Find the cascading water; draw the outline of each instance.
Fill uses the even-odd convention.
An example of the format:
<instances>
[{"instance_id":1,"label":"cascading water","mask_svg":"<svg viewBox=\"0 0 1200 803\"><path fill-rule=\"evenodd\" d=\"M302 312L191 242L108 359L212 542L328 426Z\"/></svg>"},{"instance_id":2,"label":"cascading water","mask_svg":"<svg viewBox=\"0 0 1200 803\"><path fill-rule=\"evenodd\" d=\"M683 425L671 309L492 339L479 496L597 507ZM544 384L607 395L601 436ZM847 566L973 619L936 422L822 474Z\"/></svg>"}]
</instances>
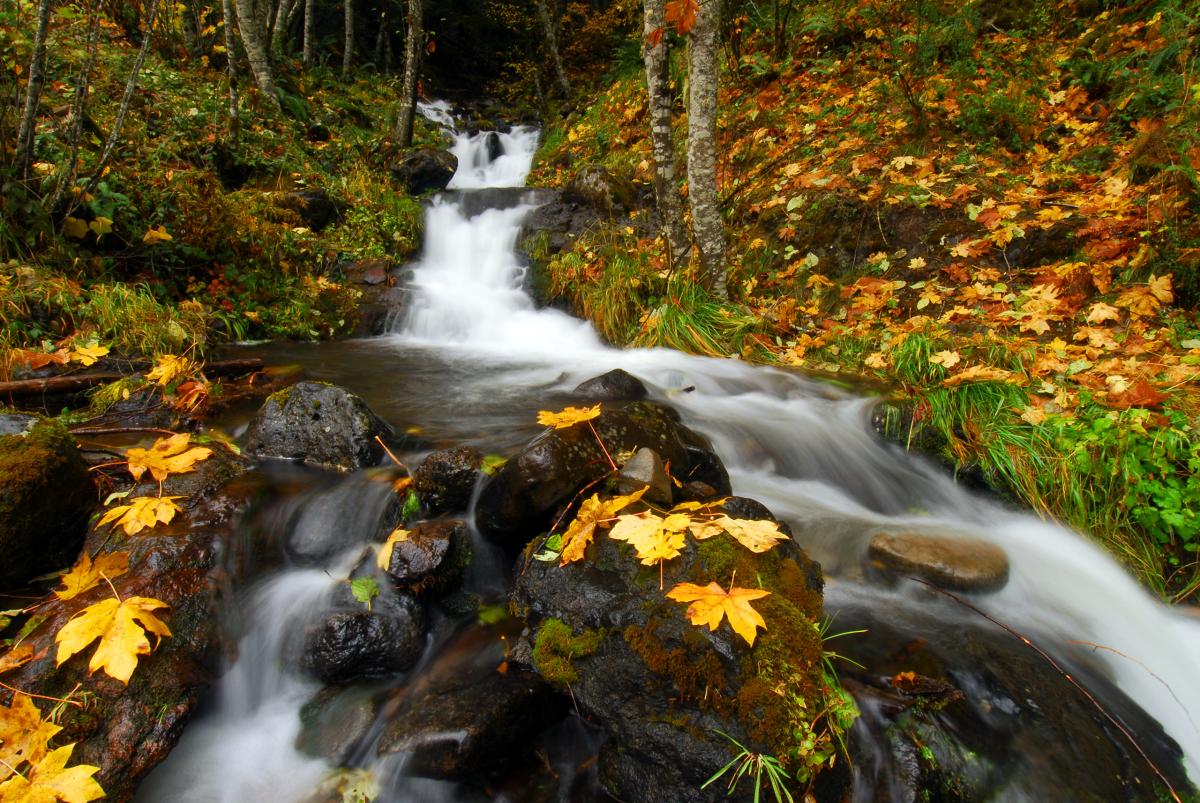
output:
<instances>
[{"instance_id":1,"label":"cascading water","mask_svg":"<svg viewBox=\"0 0 1200 803\"><path fill-rule=\"evenodd\" d=\"M825 604L832 610L870 607L890 617L934 617L948 634L979 615L912 584L883 587L857 582L870 537L882 530L966 534L1002 547L1011 562L1009 583L1000 592L972 599L972 603L997 620L1013 622L1061 661L1105 675L1155 719L1182 746L1189 774L1200 779L1200 688L1193 682L1200 662L1200 622L1157 603L1105 553L1074 532L1005 507L959 487L938 468L878 441L869 431L870 402L799 375L729 360L694 357L663 349L617 350L604 345L589 325L553 309L537 309L523 289L523 270L513 251L520 226L536 198L508 195L499 207L469 202L472 188L521 186L536 146L537 132L519 127L506 134L454 134L460 168L448 192L428 208L424 252L415 269L407 312L392 334L371 340L321 346L324 360L310 360L309 373L360 392L380 414L420 425L448 439L479 443L493 451L513 447L534 430L529 413L547 393L619 366L632 373L681 411L688 424L708 435L729 468L735 492L758 499L793 526L803 547L821 562L828 579ZM316 687L282 668L284 646L278 633L328 594L333 581L317 570L290 570L267 582L249 606L254 620L242 639L240 657L220 683L215 710L194 726L144 791L143 800L236 801L261 799L257 789L270 788L272 800L302 800L326 766L292 751L301 703ZM443 799L448 787L393 779L388 785L395 800ZM1036 782L1015 772L1003 799L1047 799ZM447 122L449 107L423 107L428 118ZM347 366L372 362L369 382Z\"/></svg>"}]
</instances>

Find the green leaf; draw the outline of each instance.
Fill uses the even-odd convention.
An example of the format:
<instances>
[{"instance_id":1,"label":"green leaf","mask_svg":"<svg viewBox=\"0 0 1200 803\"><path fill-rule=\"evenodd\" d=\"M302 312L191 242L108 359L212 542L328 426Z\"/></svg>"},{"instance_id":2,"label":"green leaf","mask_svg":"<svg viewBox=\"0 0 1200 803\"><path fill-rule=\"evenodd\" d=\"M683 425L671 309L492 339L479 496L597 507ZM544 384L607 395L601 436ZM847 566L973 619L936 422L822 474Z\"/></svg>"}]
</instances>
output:
<instances>
[{"instance_id":1,"label":"green leaf","mask_svg":"<svg viewBox=\"0 0 1200 803\"><path fill-rule=\"evenodd\" d=\"M482 605L479 609L477 617L479 625L492 625L507 619L508 613L505 607L500 605Z\"/></svg>"},{"instance_id":2,"label":"green leaf","mask_svg":"<svg viewBox=\"0 0 1200 803\"><path fill-rule=\"evenodd\" d=\"M416 518L420 511L420 501L419 497L415 491L411 490L405 500L402 510L402 520L407 521Z\"/></svg>"},{"instance_id":3,"label":"green leaf","mask_svg":"<svg viewBox=\"0 0 1200 803\"><path fill-rule=\"evenodd\" d=\"M559 559L562 549L562 535L556 533L548 537L543 545L543 549L534 555L534 559L544 562L551 562Z\"/></svg>"},{"instance_id":4,"label":"green leaf","mask_svg":"<svg viewBox=\"0 0 1200 803\"><path fill-rule=\"evenodd\" d=\"M484 457L481 464L481 469L486 476L493 476L507 463L507 458L502 456L493 454Z\"/></svg>"},{"instance_id":5,"label":"green leaf","mask_svg":"<svg viewBox=\"0 0 1200 803\"><path fill-rule=\"evenodd\" d=\"M373 599L380 594L380 589L376 580L372 576L355 578L350 584L352 593L355 599L361 603L365 604L369 607Z\"/></svg>"}]
</instances>

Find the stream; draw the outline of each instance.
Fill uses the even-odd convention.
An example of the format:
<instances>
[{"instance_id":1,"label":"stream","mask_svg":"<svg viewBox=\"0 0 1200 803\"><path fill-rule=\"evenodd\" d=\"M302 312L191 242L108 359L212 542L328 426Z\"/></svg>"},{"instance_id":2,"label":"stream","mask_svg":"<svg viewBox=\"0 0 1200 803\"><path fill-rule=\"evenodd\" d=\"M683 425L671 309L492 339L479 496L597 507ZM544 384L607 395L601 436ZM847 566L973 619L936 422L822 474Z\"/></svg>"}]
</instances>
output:
<instances>
[{"instance_id":1,"label":"stream","mask_svg":"<svg viewBox=\"0 0 1200 803\"><path fill-rule=\"evenodd\" d=\"M735 493L759 500L792 527L801 546L820 563L827 579L825 606L836 615L835 631L866 626L868 634L839 639L837 650L866 664L865 672L891 673L891 658L919 631L927 648L948 661L973 639L1013 640L975 611L917 584L871 582L862 569L869 539L880 531L963 534L1000 546L1010 560L1010 580L1000 592L969 597L980 611L1027 634L1117 712L1139 706L1181 747L1188 774L1200 780L1200 620L1158 604L1108 555L1079 534L965 489L934 464L881 441L869 425L874 401L794 372L659 349L618 350L604 344L589 324L552 309L539 308L523 289L524 269L514 250L523 219L541 198L534 192L488 193L489 188L521 188L531 163L539 131L517 126L500 136L501 156L489 162L485 134L454 134L459 169L449 188L428 205L423 252L414 268L408 305L383 337L317 344L274 344L250 350L273 364L298 363L309 378L344 385L400 431L410 428L436 448L467 443L485 453L513 454L538 432L536 410L560 408L566 392L585 379L618 367L643 380L655 398L678 408L686 424L709 437L728 468ZM139 802L307 802L333 766L296 750L301 707L321 689L288 660L290 636L324 611L383 514L388 487L359 474L339 477L282 466L272 470L280 489L247 517L245 538L281 538L302 529L336 528L353 535L354 545L322 567L270 566L228 601L229 630L237 634L237 655L170 757L141 786ZM406 677L380 687L401 695L427 672L483 672L503 658L496 639L481 639L448 614L435 615L424 658ZM1053 768L1054 739L1013 730L1020 755L992 785L1001 800L1090 799ZM401 758L376 759L368 745L348 762L373 769L380 801L533 800L519 787L492 790L490 798L455 783L410 777ZM862 801L904 799L876 701L861 697L863 716L855 728L860 757L853 770L853 799ZM593 781L577 781L571 771L595 751L595 733L569 716L545 751L562 779L554 800L606 800ZM467 588L492 604L503 603L510 569L503 554L474 535L475 555ZM987 667L965 666L946 669L967 694ZM979 717L997 717L1008 702L979 689ZM451 126L449 107L424 106L426 116ZM961 661L987 663L989 652L964 648Z\"/></svg>"}]
</instances>

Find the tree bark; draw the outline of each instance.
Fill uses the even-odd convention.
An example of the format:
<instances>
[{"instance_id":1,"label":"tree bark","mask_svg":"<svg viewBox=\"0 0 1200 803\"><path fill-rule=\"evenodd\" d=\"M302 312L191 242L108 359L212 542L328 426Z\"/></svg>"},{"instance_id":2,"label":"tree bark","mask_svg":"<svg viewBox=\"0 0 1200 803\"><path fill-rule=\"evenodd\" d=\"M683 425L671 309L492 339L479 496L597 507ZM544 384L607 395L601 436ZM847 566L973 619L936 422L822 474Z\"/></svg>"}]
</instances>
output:
<instances>
[{"instance_id":1,"label":"tree bark","mask_svg":"<svg viewBox=\"0 0 1200 803\"><path fill-rule=\"evenodd\" d=\"M224 24L224 36L227 60L228 107L229 119L228 133L231 144L236 144L240 130L240 119L234 36L233 31L234 19L232 5L232 0L222 0L222 9Z\"/></svg>"},{"instance_id":2,"label":"tree bark","mask_svg":"<svg viewBox=\"0 0 1200 803\"><path fill-rule=\"evenodd\" d=\"M373 56L373 63L377 71L383 72L384 43L387 29L387 10L386 6L382 6L380 10L380 14Z\"/></svg>"},{"instance_id":3,"label":"tree bark","mask_svg":"<svg viewBox=\"0 0 1200 803\"><path fill-rule=\"evenodd\" d=\"M423 20L423 0L408 0L405 60L402 84L402 101L393 138L399 147L406 148L411 146L413 138L413 129L419 68L424 43Z\"/></svg>"},{"instance_id":4,"label":"tree bark","mask_svg":"<svg viewBox=\"0 0 1200 803\"><path fill-rule=\"evenodd\" d=\"M303 63L307 66L311 65L313 61L315 53L315 29L314 25L315 9L315 0L305 0L304 12L303 35Z\"/></svg>"},{"instance_id":5,"label":"tree bark","mask_svg":"<svg viewBox=\"0 0 1200 803\"><path fill-rule=\"evenodd\" d=\"M275 85L268 51L262 7L267 5L266 0L236 0L236 6L239 30L255 82L270 104L279 109L279 101Z\"/></svg>"},{"instance_id":6,"label":"tree bark","mask_svg":"<svg viewBox=\"0 0 1200 803\"><path fill-rule=\"evenodd\" d=\"M19 124L15 160L16 173L23 179L27 179L33 161L34 143L36 135L36 124L42 90L45 80L46 44L52 0L40 0L38 7L38 17L23 113Z\"/></svg>"},{"instance_id":7,"label":"tree bark","mask_svg":"<svg viewBox=\"0 0 1200 803\"><path fill-rule=\"evenodd\" d=\"M570 96L570 86L564 70L556 40L555 26L545 0L537 0L537 9L543 31L544 43L555 74L555 82L562 96L566 98Z\"/></svg>"},{"instance_id":8,"label":"tree bark","mask_svg":"<svg viewBox=\"0 0 1200 803\"><path fill-rule=\"evenodd\" d=\"M344 47L342 69L342 77L344 81L349 79L353 59L354 39L354 7L353 0L343 0L344 10Z\"/></svg>"},{"instance_id":9,"label":"tree bark","mask_svg":"<svg viewBox=\"0 0 1200 803\"><path fill-rule=\"evenodd\" d=\"M716 121L718 78L718 36L720 20L720 0L703 0L699 3L695 24L690 34L689 73L688 156L687 174L694 238L700 253L701 268L699 278L701 285L717 298L728 298L725 265L725 244L722 212L717 192L716 169Z\"/></svg>"},{"instance_id":10,"label":"tree bark","mask_svg":"<svg viewBox=\"0 0 1200 803\"><path fill-rule=\"evenodd\" d=\"M78 167L79 144L81 139L87 99L90 90L91 78L97 54L99 26L101 14L99 7L89 7L87 11L89 15L89 25L87 39L87 54L84 65L81 69L72 108L72 122L70 134L70 142L71 152L57 183L48 208L52 211L57 208L68 188L74 184Z\"/></svg>"},{"instance_id":11,"label":"tree bark","mask_svg":"<svg viewBox=\"0 0 1200 803\"><path fill-rule=\"evenodd\" d=\"M289 20L296 0L281 0L277 8L272 31L272 46L274 53L283 54Z\"/></svg>"},{"instance_id":12,"label":"tree bark","mask_svg":"<svg viewBox=\"0 0 1200 803\"><path fill-rule=\"evenodd\" d=\"M138 77L153 39L154 29L160 0L151 0L143 40L127 81L117 115L103 149L98 163L81 196L86 195L94 191L102 177L117 143L135 91Z\"/></svg>"},{"instance_id":13,"label":"tree bark","mask_svg":"<svg viewBox=\"0 0 1200 803\"><path fill-rule=\"evenodd\" d=\"M646 77L652 148L655 167L654 178L657 210L668 247L669 267L673 268L685 255L690 247L684 223L682 204L677 182L677 169L672 124L672 99L669 88L669 54L665 32L665 0L644 0L644 21L643 59Z\"/></svg>"}]
</instances>

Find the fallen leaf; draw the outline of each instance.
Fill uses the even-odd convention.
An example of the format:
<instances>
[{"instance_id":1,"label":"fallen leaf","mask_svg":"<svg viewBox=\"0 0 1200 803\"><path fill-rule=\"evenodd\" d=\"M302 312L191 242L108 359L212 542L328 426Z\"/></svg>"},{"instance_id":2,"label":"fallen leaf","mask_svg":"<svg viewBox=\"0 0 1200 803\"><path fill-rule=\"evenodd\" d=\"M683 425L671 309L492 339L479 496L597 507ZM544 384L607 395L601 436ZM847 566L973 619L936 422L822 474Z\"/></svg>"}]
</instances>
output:
<instances>
[{"instance_id":1,"label":"fallen leaf","mask_svg":"<svg viewBox=\"0 0 1200 803\"><path fill-rule=\"evenodd\" d=\"M568 428L575 425L598 417L601 411L601 405L597 404L590 408L567 407L557 413L549 411L539 411L537 417L538 423L557 429Z\"/></svg>"},{"instance_id":2,"label":"fallen leaf","mask_svg":"<svg viewBox=\"0 0 1200 803\"><path fill-rule=\"evenodd\" d=\"M409 535L409 531L399 527L391 532L383 544L379 547L376 559L377 567L385 572L389 569L395 544L407 541Z\"/></svg>"},{"instance_id":3,"label":"fallen leaf","mask_svg":"<svg viewBox=\"0 0 1200 803\"><path fill-rule=\"evenodd\" d=\"M1086 322L1090 324L1098 324L1107 321L1119 322L1120 318L1119 310L1115 307L1101 302L1096 302L1091 307L1086 317Z\"/></svg>"},{"instance_id":4,"label":"fallen leaf","mask_svg":"<svg viewBox=\"0 0 1200 803\"><path fill-rule=\"evenodd\" d=\"M781 540L788 540L788 536L781 532L775 522L767 520L755 520L735 519L724 515L715 519L713 523L722 528L741 544L752 552L757 553L763 553L770 550Z\"/></svg>"},{"instance_id":5,"label":"fallen leaf","mask_svg":"<svg viewBox=\"0 0 1200 803\"><path fill-rule=\"evenodd\" d=\"M1011 371L982 365L974 365L959 373L945 379L942 384L947 387L954 386L971 381L1008 381L1013 376Z\"/></svg>"},{"instance_id":6,"label":"fallen leaf","mask_svg":"<svg viewBox=\"0 0 1200 803\"><path fill-rule=\"evenodd\" d=\"M961 361L961 356L957 351L945 350L936 353L929 358L929 362L940 365L947 369L951 369Z\"/></svg>"},{"instance_id":7,"label":"fallen leaf","mask_svg":"<svg viewBox=\"0 0 1200 803\"><path fill-rule=\"evenodd\" d=\"M158 384L164 387L171 383L176 378L187 375L194 369L194 364L189 358L168 354L158 357L155 365L146 375L147 380Z\"/></svg>"},{"instance_id":8,"label":"fallen leaf","mask_svg":"<svg viewBox=\"0 0 1200 803\"><path fill-rule=\"evenodd\" d=\"M155 245L159 243L171 241L173 238L166 230L164 226L159 226L148 229L143 237L143 243L150 245Z\"/></svg>"},{"instance_id":9,"label":"fallen leaf","mask_svg":"<svg viewBox=\"0 0 1200 803\"><path fill-rule=\"evenodd\" d=\"M83 346L76 347L70 354L70 359L80 363L86 367L93 365L102 357L109 353L108 347L95 344L96 343L90 343Z\"/></svg>"},{"instance_id":10,"label":"fallen leaf","mask_svg":"<svg viewBox=\"0 0 1200 803\"><path fill-rule=\"evenodd\" d=\"M691 520L686 514L673 514L664 518L648 512L638 514L621 516L608 534L612 539L627 542L633 547L642 565L652 565L660 561L669 560L679 555L686 541L685 534Z\"/></svg>"},{"instance_id":11,"label":"fallen leaf","mask_svg":"<svg viewBox=\"0 0 1200 803\"><path fill-rule=\"evenodd\" d=\"M770 595L769 591L732 587L727 591L715 582L710 582L706 587L690 583L679 583L668 592L667 597L678 602L690 602L686 615L691 623L698 626L706 626L714 632L726 616L734 631L753 646L758 628L766 629L766 624L760 614L752 608L749 602Z\"/></svg>"},{"instance_id":12,"label":"fallen leaf","mask_svg":"<svg viewBox=\"0 0 1200 803\"><path fill-rule=\"evenodd\" d=\"M101 555L94 563L85 550L79 561L62 579L63 588L54 592L60 600L69 600L96 586L106 578L110 580L123 574L128 571L129 552L117 552Z\"/></svg>"},{"instance_id":13,"label":"fallen leaf","mask_svg":"<svg viewBox=\"0 0 1200 803\"><path fill-rule=\"evenodd\" d=\"M43 759L48 751L48 741L61 730L60 726L42 719L40 712L28 696L15 694L9 707L0 705L0 780L7 778L14 773L13 768L25 761L35 764Z\"/></svg>"},{"instance_id":14,"label":"fallen leaf","mask_svg":"<svg viewBox=\"0 0 1200 803\"><path fill-rule=\"evenodd\" d=\"M561 565L565 565L583 558L586 548L593 541L596 528L599 524L616 516L619 511L640 500L649 486L635 493L604 500L597 494L590 497L582 503L578 512L562 538Z\"/></svg>"},{"instance_id":15,"label":"fallen leaf","mask_svg":"<svg viewBox=\"0 0 1200 803\"><path fill-rule=\"evenodd\" d=\"M104 797L104 791L91 776L99 771L99 767L88 765L77 765L67 769L66 765L76 744L71 743L50 752L40 761L34 764L25 777L17 775L0 784L0 800L4 803L52 803L60 800L66 803L85 803Z\"/></svg>"},{"instance_id":16,"label":"fallen leaf","mask_svg":"<svg viewBox=\"0 0 1200 803\"><path fill-rule=\"evenodd\" d=\"M99 644L89 663L89 674L101 668L110 676L127 684L137 664L138 656L149 654L153 648L146 636L147 631L157 636L156 642L171 635L170 628L153 612L170 606L160 600L135 596L124 600L106 599L85 608L60 629L55 638L59 645L56 660L58 666L99 638Z\"/></svg>"},{"instance_id":17,"label":"fallen leaf","mask_svg":"<svg viewBox=\"0 0 1200 803\"><path fill-rule=\"evenodd\" d=\"M35 653L33 645L27 641L15 646L0 656L0 674L20 667L34 660L38 660L45 655L45 650L40 654Z\"/></svg>"},{"instance_id":18,"label":"fallen leaf","mask_svg":"<svg viewBox=\"0 0 1200 803\"><path fill-rule=\"evenodd\" d=\"M132 536L145 529L152 528L161 523L165 524L170 522L176 513L182 511L174 501L182 496L169 496L167 497L136 497L126 504L109 509L101 519L98 526L102 526L114 521L121 526L126 534Z\"/></svg>"},{"instance_id":19,"label":"fallen leaf","mask_svg":"<svg viewBox=\"0 0 1200 803\"><path fill-rule=\"evenodd\" d=\"M189 433L181 433L165 438L158 439L150 449L132 448L126 452L130 474L139 481L145 471L149 470L154 479L160 483L170 474L186 473L194 470L194 464L208 458L212 453L211 449L204 447L194 447L189 449L190 437Z\"/></svg>"}]
</instances>

